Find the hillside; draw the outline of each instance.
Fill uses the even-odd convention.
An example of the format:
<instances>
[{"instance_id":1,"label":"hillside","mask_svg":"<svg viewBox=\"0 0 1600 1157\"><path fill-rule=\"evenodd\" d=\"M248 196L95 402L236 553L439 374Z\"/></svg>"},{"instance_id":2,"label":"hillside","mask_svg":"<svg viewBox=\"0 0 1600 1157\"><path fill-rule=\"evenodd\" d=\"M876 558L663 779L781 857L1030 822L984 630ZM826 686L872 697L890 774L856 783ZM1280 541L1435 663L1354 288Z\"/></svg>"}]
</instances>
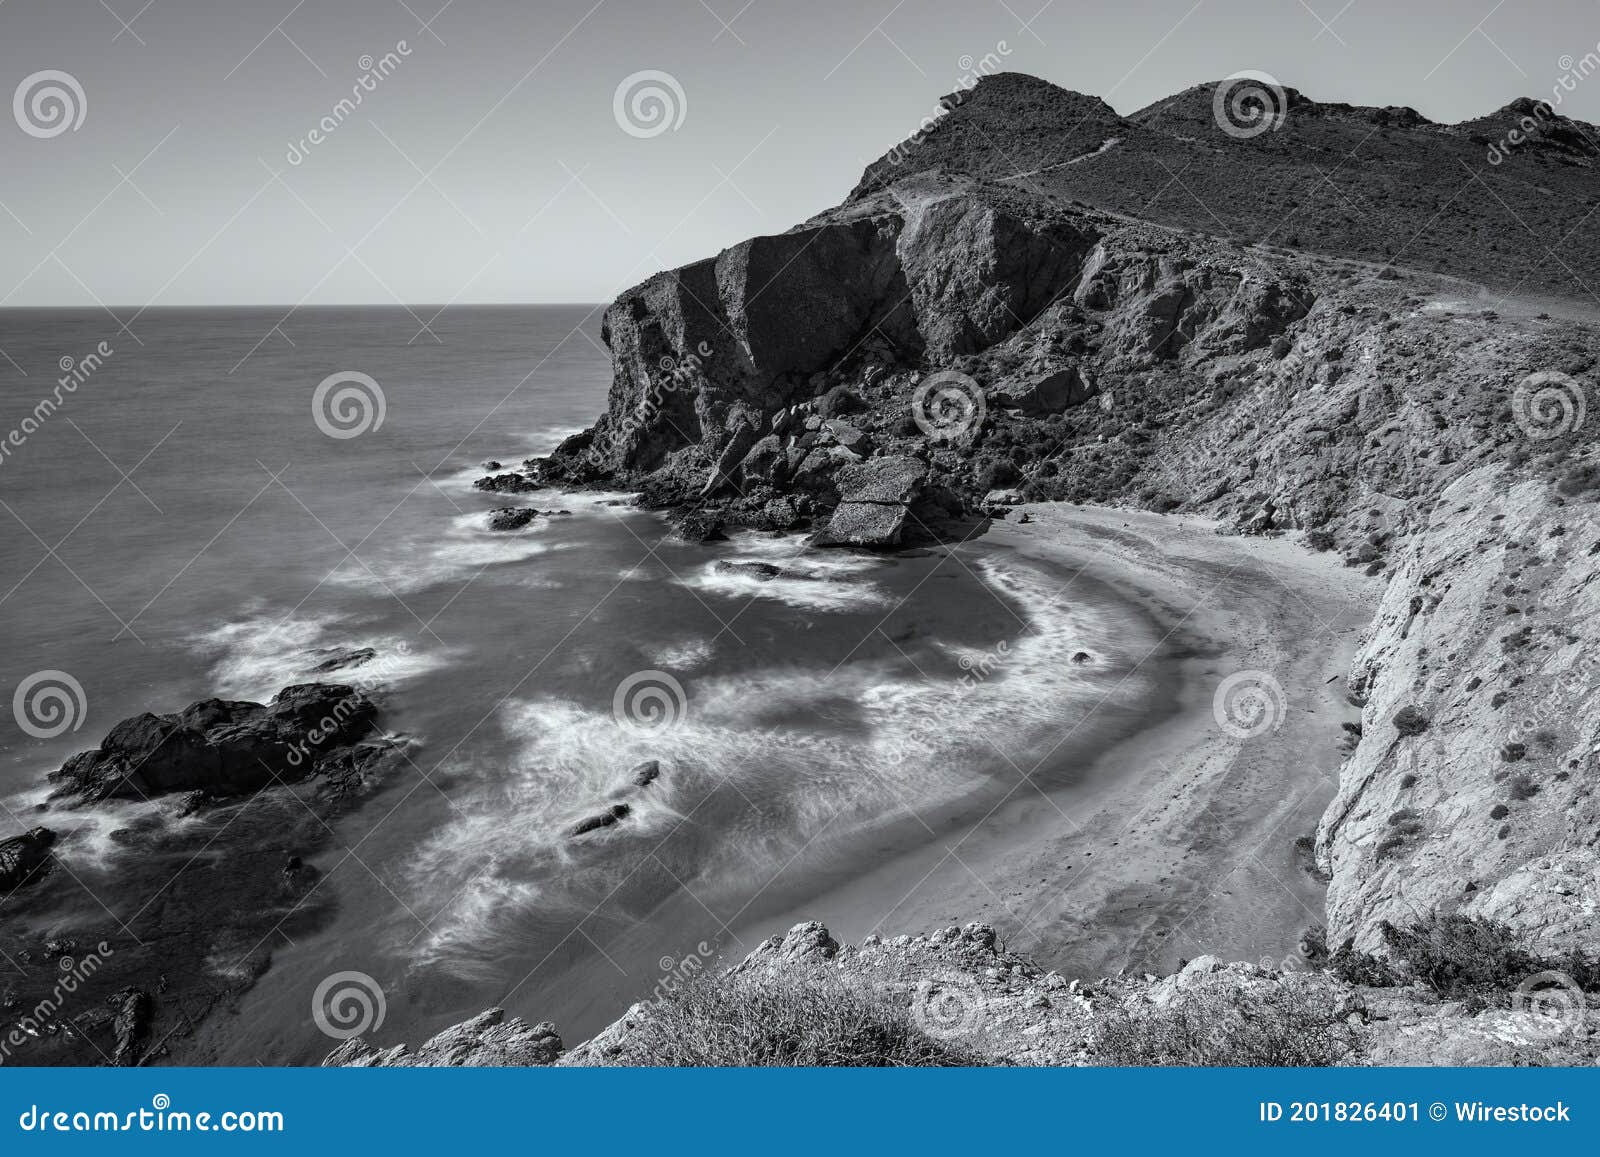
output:
<instances>
[{"instance_id":1,"label":"hillside","mask_svg":"<svg viewBox=\"0 0 1600 1157\"><path fill-rule=\"evenodd\" d=\"M898 148L870 166L849 199L859 200L918 171L936 170L1014 184L1035 194L1230 238L1463 276L1503 291L1593 298L1600 285L1600 238L1584 224L1600 202L1595 166L1600 154L1600 128L1541 111L1527 98L1455 126L1434 124L1408 108L1368 108L1316 102L1290 87L1277 92L1246 83L1230 90L1217 111L1218 84L1197 86L1122 118L1100 101L1015 73L984 78L921 142ZM1530 140L1510 147L1507 134L1526 123ZM1263 129L1247 118L1256 110L1276 127ZM1222 131L1225 119L1241 136Z\"/></svg>"}]
</instances>

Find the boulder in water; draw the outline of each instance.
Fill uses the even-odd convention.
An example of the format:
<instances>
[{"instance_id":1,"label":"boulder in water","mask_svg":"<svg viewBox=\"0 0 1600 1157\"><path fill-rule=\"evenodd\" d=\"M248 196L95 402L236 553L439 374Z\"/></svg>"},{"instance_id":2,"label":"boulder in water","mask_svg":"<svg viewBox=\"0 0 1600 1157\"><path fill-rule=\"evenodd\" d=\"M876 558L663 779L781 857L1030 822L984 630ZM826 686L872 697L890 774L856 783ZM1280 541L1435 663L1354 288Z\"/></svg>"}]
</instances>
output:
<instances>
[{"instance_id":1,"label":"boulder in water","mask_svg":"<svg viewBox=\"0 0 1600 1157\"><path fill-rule=\"evenodd\" d=\"M574 825L569 833L575 837L613 826L630 814L631 808L626 804L612 804L608 809L585 818Z\"/></svg>"},{"instance_id":2,"label":"boulder in water","mask_svg":"<svg viewBox=\"0 0 1600 1157\"><path fill-rule=\"evenodd\" d=\"M179 713L161 715L145 712L117 723L96 750L75 754L50 778L59 793L90 802L109 798L140 799L177 792L201 791L210 796L231 796L255 791L276 780L291 782L322 772L355 773L376 750L357 745L373 728L378 709L369 698L347 685L312 683L285 687L269 704L211 699L199 701Z\"/></svg>"},{"instance_id":3,"label":"boulder in water","mask_svg":"<svg viewBox=\"0 0 1600 1157\"><path fill-rule=\"evenodd\" d=\"M8 894L26 885L34 883L44 875L51 857L51 849L57 838L55 832L43 827L37 827L21 835L0 841L0 893Z\"/></svg>"}]
</instances>

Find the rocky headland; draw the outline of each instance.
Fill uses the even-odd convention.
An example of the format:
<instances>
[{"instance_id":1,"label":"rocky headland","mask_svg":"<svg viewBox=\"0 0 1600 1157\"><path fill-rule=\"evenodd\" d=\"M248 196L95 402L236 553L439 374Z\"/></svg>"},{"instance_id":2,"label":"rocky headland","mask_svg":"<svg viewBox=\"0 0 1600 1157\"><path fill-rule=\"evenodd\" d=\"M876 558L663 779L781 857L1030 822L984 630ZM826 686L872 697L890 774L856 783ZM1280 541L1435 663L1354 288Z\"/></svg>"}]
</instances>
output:
<instances>
[{"instance_id":1,"label":"rocky headland","mask_svg":"<svg viewBox=\"0 0 1600 1157\"><path fill-rule=\"evenodd\" d=\"M971 535L1021 502L1090 504L1212 520L1220 534L1285 538L1368 576L1382 587L1343 692L1349 709L1336 795L1304 844L1308 871L1327 883L1326 926L1307 920L1315 984L1355 988L1383 972L1361 1015L1402 1029L1351 1053L1379 1062L1549 1060L1545 1036L1519 1038L1497 1020L1508 1005L1404 988L1419 976L1398 945L1440 924L1492 940L1522 964L1568 960L1579 1001L1600 946L1600 833L1595 616L1600 460L1587 419L1600 352L1590 282L1600 274L1593 233L1577 227L1592 208L1598 129L1541 113L1538 132L1491 160L1492 146L1529 115L1529 101L1459 125L1436 125L1409 109L1322 104L1287 89L1270 132L1226 132L1205 85L1128 116L1030 77L1003 74L950 98L938 127L873 164L844 203L781 235L756 238L627 290L604 317L615 373L606 414L551 455L482 484L499 492L556 483L633 489L696 540L735 526L813 531L815 546L890 547ZM1064 1009L1039 1058L1079 1060L1096 996L1124 1007L1191 982L1125 976L1062 996L1018 959L977 970L1015 978L1043 1024ZM841 951L833 967L847 971L964 940L946 935ZM1220 984L1278 984L1274 968L1206 965ZM606 1048L592 1041L566 1057L599 1061Z\"/></svg>"},{"instance_id":2,"label":"rocky headland","mask_svg":"<svg viewBox=\"0 0 1600 1157\"><path fill-rule=\"evenodd\" d=\"M1132 943L1154 935L1138 921L1211 871L1228 840L1300 840L1303 862L1286 890L1305 935L1294 957L1230 963L1202 954L1166 977L1095 958L1069 976L1006 944L1001 920L844 946L810 922L641 1005L570 1051L554 1027L487 1012L412 1048L347 1041L328 1061L339 1064L706 1063L715 1057L846 1064L861 1053L791 1052L770 1030L706 1043L710 1011L829 1040L819 1005L871 1027L873 1063L1594 1063L1600 947L1599 671L1600 453L1593 442L1600 244L1583 223L1593 209L1597 129L1554 116L1495 161L1489 152L1531 113L1525 102L1459 125L1436 125L1409 109L1324 104L1287 89L1265 131L1227 132L1207 85L1123 117L1098 99L1006 74L950 97L938 126L870 165L843 203L779 235L756 238L628 289L604 314L614 376L605 414L546 458L487 466L479 490L520 497L558 486L631 490L695 541L738 528L809 531L817 548L886 549L967 538L1005 518L1048 551L1089 534L1150 564L1151 522L1188 520L1243 554L1292 549L1347 577L1312 600L1282 584L1293 634L1247 640L1278 692L1261 711L1347 711L1339 746L1308 756L1295 731L1214 732L1168 775L1140 781L1166 804L1084 906L1055 913L1044 956L1110 913ZM132 853L85 882L56 870L50 821L0 846L5 951L24 963L2 1013L17 1020L38 1005L65 943L113 946L92 982L100 1011L51 1028L35 1057L141 1063L260 974L279 926L310 929L322 916L305 856L327 839L326 819L381 771L370 702L326 727L328 695L353 703L346 688L289 688L270 705L204 702L177 714L130 719L52 777L52 809L180 800L187 826L136 818L113 838ZM1348 671L1313 679L1337 649L1315 613L1333 590L1366 621ZM1319 821L1280 810L1285 783L1316 780L1324 758L1335 772ZM1165 566L1226 581L1239 567L1173 536ZM581 821L574 839L605 839L630 806L620 802ZM508 504L487 525L509 534L558 512ZM138 894L143 908L84 899Z\"/></svg>"}]
</instances>

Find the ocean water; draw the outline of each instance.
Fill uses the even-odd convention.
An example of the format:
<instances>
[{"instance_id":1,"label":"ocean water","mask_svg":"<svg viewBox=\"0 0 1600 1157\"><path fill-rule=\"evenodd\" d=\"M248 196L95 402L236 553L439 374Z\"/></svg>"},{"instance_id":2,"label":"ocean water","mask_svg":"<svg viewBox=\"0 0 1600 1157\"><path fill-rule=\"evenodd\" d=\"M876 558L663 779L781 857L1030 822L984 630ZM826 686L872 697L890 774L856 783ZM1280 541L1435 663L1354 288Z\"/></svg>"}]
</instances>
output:
<instances>
[{"instance_id":1,"label":"ocean water","mask_svg":"<svg viewBox=\"0 0 1600 1157\"><path fill-rule=\"evenodd\" d=\"M67 724L24 729L14 712L0 718L0 837L31 823L44 775L138 710L171 711L205 695L258 699L310 678L332 648L373 647L371 663L333 676L380 694L386 729L407 739L407 760L314 858L338 900L335 920L312 938L275 944L273 965L223 1025L202 1032L195 1061L314 1063L330 1046L309 1015L313 989L333 971L359 970L382 987L387 1013L376 1040L411 1040L495 1004L583 1040L703 944L737 958L767 917L978 816L1029 771L1042 786L1071 782L1096 740L1128 725L1149 682L1133 665L1149 644L1107 593L1063 579L982 544L889 556L805 551L802 536L745 534L700 547L670 541L661 517L629 507L625 495L536 493L515 502L571 512L508 534L488 531L485 512L508 501L471 490L482 464L541 453L600 413L610 374L596 311L580 307L450 308L424 333L406 309L150 311L123 329L104 311L0 311L0 439L14 429L0 464L1 687L7 698L42 672L70 676ZM113 858L121 811L54 818L64 860ZM569 829L622 797L633 809L623 824L577 839ZM319 382L356 371L368 406L316 398ZM787 571L773 582L716 571L718 560L776 561ZM630 788L629 768L654 758L662 777L645 789ZM25 422L45 396L60 401L40 422ZM55 394L68 357L81 380ZM1097 706L1073 745L1056 747Z\"/></svg>"}]
</instances>

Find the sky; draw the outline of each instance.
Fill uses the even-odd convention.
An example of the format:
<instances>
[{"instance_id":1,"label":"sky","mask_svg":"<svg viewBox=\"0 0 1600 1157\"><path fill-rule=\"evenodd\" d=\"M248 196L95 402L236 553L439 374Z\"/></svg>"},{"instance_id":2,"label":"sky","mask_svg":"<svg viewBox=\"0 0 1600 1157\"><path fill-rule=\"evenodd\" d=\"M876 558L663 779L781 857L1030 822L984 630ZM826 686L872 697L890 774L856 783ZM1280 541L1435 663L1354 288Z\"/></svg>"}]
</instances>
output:
<instances>
[{"instance_id":1,"label":"sky","mask_svg":"<svg viewBox=\"0 0 1600 1157\"><path fill-rule=\"evenodd\" d=\"M0 130L0 307L605 301L656 271L709 255L748 236L780 231L843 199L868 163L910 132L979 60L1102 97L1124 114L1191 85L1251 68L1318 99L1413 107L1436 121L1467 120L1524 95L1545 97L1572 62L1600 49L1600 2L1574 0L827 0L0 0L0 89L14 97ZM1564 97L1563 113L1600 123L1600 73Z\"/></svg>"}]
</instances>

